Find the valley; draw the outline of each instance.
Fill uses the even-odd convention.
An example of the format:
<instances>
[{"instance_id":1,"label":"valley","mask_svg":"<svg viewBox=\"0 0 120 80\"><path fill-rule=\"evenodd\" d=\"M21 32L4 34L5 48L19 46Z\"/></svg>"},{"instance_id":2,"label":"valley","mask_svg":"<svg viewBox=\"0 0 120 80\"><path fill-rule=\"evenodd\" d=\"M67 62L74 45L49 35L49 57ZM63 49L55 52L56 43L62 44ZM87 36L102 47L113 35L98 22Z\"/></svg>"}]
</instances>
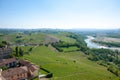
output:
<instances>
[{"instance_id":1,"label":"valley","mask_svg":"<svg viewBox=\"0 0 120 80\"><path fill-rule=\"evenodd\" d=\"M4 32L1 32L2 36L0 36L0 41L9 43L9 44L13 51L11 56L9 57L17 57L18 59L27 60L34 64L39 66L40 68L39 76L40 75L47 75L51 76L46 78L49 80L94 80L119 80L119 69L120 53L118 52L113 51L105 49L90 49L87 45L84 40L86 39L87 34L84 34L80 32L76 32L57 30L22 30L16 31L18 30L12 30L12 32L4 34ZM16 55L16 47L19 49L21 49L23 53L21 54L23 55L19 54ZM6 29L1 31L5 31L6 33ZM36 80L38 80L38 78L33 79ZM112 65L112 69L111 67Z\"/></svg>"}]
</instances>

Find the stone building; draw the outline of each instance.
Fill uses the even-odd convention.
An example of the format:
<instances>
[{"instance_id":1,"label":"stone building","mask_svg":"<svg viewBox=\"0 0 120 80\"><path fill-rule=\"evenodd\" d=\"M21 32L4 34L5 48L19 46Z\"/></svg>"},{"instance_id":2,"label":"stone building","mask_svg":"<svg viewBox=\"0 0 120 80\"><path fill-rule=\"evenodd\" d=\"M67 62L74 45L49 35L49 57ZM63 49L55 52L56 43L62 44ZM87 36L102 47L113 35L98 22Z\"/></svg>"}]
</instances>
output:
<instances>
[{"instance_id":1,"label":"stone building","mask_svg":"<svg viewBox=\"0 0 120 80\"><path fill-rule=\"evenodd\" d=\"M30 63L29 61L23 60L18 60L15 58L12 58L8 59L4 59L0 61L0 67L5 66L7 67L7 69L3 71L1 71L1 74L0 79L5 80L25 80L29 79L30 80L34 78L39 76L39 70L40 68L39 67L35 65Z\"/></svg>"},{"instance_id":2,"label":"stone building","mask_svg":"<svg viewBox=\"0 0 120 80\"><path fill-rule=\"evenodd\" d=\"M0 67L5 66L8 68L15 67L17 66L17 62L19 62L15 59L17 58L11 58L7 59L1 59L0 62Z\"/></svg>"},{"instance_id":3,"label":"stone building","mask_svg":"<svg viewBox=\"0 0 120 80\"><path fill-rule=\"evenodd\" d=\"M8 46L0 48L0 59L2 59L6 58L12 53L12 49L9 47Z\"/></svg>"},{"instance_id":4,"label":"stone building","mask_svg":"<svg viewBox=\"0 0 120 80\"><path fill-rule=\"evenodd\" d=\"M20 67L12 68L8 69L2 72L2 75L5 80L23 80L28 79L28 70L26 66L22 66L24 67Z\"/></svg>"}]
</instances>

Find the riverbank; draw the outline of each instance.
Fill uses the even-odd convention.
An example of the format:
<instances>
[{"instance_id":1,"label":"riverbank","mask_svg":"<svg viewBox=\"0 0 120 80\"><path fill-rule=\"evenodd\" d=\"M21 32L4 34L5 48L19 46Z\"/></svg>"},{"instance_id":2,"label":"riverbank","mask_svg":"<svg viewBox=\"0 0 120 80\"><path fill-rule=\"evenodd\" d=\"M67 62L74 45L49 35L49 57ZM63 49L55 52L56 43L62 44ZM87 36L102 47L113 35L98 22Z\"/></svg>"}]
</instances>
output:
<instances>
[{"instance_id":1,"label":"riverbank","mask_svg":"<svg viewBox=\"0 0 120 80\"><path fill-rule=\"evenodd\" d=\"M85 41L87 45L87 47L91 48L95 48L100 49L101 48L113 50L117 50L120 51L120 47L108 47L104 45L98 44L92 41L92 40L96 39L92 36L87 36L87 40L86 38Z\"/></svg>"}]
</instances>

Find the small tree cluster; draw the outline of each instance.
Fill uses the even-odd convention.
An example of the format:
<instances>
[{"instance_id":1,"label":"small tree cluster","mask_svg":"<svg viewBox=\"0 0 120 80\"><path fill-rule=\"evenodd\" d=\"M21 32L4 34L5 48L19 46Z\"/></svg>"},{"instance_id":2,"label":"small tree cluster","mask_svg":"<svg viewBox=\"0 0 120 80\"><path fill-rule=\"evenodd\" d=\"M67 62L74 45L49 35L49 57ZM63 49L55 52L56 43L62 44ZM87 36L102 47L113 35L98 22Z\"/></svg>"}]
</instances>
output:
<instances>
[{"instance_id":1,"label":"small tree cluster","mask_svg":"<svg viewBox=\"0 0 120 80\"><path fill-rule=\"evenodd\" d=\"M120 70L114 66L109 66L107 70L111 72L117 76L120 77Z\"/></svg>"},{"instance_id":2,"label":"small tree cluster","mask_svg":"<svg viewBox=\"0 0 120 80\"><path fill-rule=\"evenodd\" d=\"M23 51L21 47L19 48L18 46L15 48L16 54L17 57L22 56L23 56L24 51Z\"/></svg>"}]
</instances>

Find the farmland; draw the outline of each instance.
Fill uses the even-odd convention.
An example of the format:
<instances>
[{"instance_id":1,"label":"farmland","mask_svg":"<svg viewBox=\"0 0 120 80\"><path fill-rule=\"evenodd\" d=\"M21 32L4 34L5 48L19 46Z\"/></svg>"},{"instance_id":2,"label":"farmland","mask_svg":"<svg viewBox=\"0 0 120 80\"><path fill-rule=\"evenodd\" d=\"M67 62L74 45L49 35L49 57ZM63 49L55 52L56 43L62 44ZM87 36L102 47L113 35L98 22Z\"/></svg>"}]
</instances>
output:
<instances>
[{"instance_id":1,"label":"farmland","mask_svg":"<svg viewBox=\"0 0 120 80\"><path fill-rule=\"evenodd\" d=\"M5 34L1 32L0 41L6 41L10 44L17 44L19 45L16 46L11 46L13 50L13 54L11 55L12 57L16 56L16 53L15 48L17 47L22 49L23 51L23 56L17 56L17 57L22 59L27 60L37 65L53 74L53 77L49 78L52 80L95 80L119 80L119 57L118 59L119 54L118 52L114 52L112 53L108 50L94 50L90 49L87 47L81 34L76 34L71 32L59 31L55 31L45 30L32 31L27 30L29 31L24 31L12 32L8 34ZM113 64L113 65L117 65L117 68L111 70L115 72L113 73L109 71L108 72L109 67ZM48 73L41 69L40 72L40 74L46 74ZM102 63L103 61L104 65L98 65ZM26 45L20 45L19 44L28 44ZM97 55L96 53L97 51ZM99 52L99 56L98 54Z\"/></svg>"},{"instance_id":2,"label":"farmland","mask_svg":"<svg viewBox=\"0 0 120 80\"><path fill-rule=\"evenodd\" d=\"M107 71L107 69L105 67L101 66L94 62L88 60L85 54L81 52L71 52L67 53L61 52L55 52L49 48L45 46L40 46L38 47L34 47L31 53L29 54L24 55L22 58L22 59L26 59L46 69L52 73L53 73L54 77L53 75L52 80L80 80L78 79L87 80L117 80L117 77L111 73ZM27 51L30 48L26 49L23 47L21 47Z\"/></svg>"}]
</instances>

